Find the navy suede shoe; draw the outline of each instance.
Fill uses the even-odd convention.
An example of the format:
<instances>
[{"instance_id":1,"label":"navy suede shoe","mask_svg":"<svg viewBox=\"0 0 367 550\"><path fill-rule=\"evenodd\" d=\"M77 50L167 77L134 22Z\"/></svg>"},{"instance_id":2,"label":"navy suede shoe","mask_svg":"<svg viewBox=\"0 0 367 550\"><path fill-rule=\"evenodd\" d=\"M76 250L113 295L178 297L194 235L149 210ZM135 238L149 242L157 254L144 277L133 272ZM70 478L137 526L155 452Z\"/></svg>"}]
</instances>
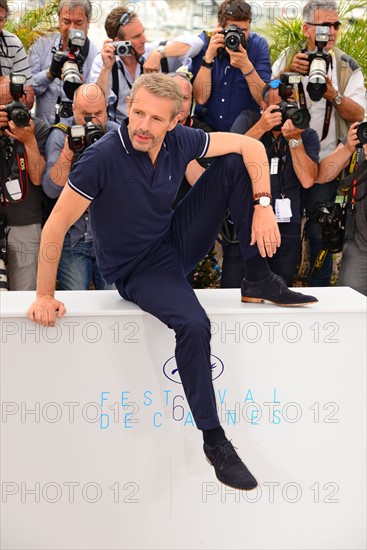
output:
<instances>
[{"instance_id":1,"label":"navy suede shoe","mask_svg":"<svg viewBox=\"0 0 367 550\"><path fill-rule=\"evenodd\" d=\"M317 298L290 290L283 279L279 276L272 273L262 281L254 282L247 281L244 277L241 287L241 300L244 302L253 302L257 303L267 301L274 303L280 306L297 306L310 304L318 302Z\"/></svg>"},{"instance_id":2,"label":"navy suede shoe","mask_svg":"<svg viewBox=\"0 0 367 550\"><path fill-rule=\"evenodd\" d=\"M232 444L229 440L225 440L223 443L213 448L204 443L203 449L209 463L214 467L217 478L224 484L233 488L241 490L253 490L257 485L257 481L250 472L237 454Z\"/></svg>"}]
</instances>

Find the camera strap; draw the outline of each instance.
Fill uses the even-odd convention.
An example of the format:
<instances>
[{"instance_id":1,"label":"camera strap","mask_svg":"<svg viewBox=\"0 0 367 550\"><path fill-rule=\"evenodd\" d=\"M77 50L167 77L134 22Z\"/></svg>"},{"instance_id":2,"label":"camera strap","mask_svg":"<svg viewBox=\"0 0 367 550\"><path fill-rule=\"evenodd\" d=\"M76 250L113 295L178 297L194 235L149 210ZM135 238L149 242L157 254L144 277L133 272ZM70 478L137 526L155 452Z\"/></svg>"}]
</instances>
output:
<instances>
[{"instance_id":1,"label":"camera strap","mask_svg":"<svg viewBox=\"0 0 367 550\"><path fill-rule=\"evenodd\" d=\"M24 146L21 142L16 142L13 144L9 141L6 148L1 146L0 153L1 164L3 168L1 174L1 178L0 182L1 186L1 194L5 205L8 203L18 203L24 201L28 192L29 182L27 164L27 158ZM19 185L21 193L19 198L14 199L10 190L9 189L9 184L13 181L11 177L12 168L15 158L19 172Z\"/></svg>"},{"instance_id":2,"label":"camera strap","mask_svg":"<svg viewBox=\"0 0 367 550\"><path fill-rule=\"evenodd\" d=\"M120 59L114 62L112 69L112 90L116 96L116 100L112 106L113 116L113 121L116 122L117 116L117 108L119 101L119 69L122 73L128 87L131 89L132 85L127 78L123 64ZM141 69L140 74L143 74L143 62L138 59L138 63Z\"/></svg>"}]
</instances>

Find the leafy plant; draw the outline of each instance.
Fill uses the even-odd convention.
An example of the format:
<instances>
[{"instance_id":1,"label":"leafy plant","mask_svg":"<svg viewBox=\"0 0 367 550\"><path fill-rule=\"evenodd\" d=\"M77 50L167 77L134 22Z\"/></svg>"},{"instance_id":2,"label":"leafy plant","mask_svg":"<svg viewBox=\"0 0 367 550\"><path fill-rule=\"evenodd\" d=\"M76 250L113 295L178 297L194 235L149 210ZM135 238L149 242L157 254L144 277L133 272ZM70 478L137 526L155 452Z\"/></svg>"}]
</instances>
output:
<instances>
[{"instance_id":1,"label":"leafy plant","mask_svg":"<svg viewBox=\"0 0 367 550\"><path fill-rule=\"evenodd\" d=\"M22 14L18 20L14 19L8 20L5 26L6 30L18 36L27 52L38 37L47 33L57 31L55 16L59 2L58 0L52 0L37 8L32 10L27 10Z\"/></svg>"}]
</instances>

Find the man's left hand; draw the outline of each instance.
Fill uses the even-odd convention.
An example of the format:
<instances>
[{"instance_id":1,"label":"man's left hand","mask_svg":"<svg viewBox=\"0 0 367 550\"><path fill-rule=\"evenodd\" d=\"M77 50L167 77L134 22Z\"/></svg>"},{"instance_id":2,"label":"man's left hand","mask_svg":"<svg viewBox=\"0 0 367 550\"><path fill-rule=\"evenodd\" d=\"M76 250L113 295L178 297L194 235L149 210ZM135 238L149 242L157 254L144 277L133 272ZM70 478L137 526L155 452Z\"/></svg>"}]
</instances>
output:
<instances>
[{"instance_id":1,"label":"man's left hand","mask_svg":"<svg viewBox=\"0 0 367 550\"><path fill-rule=\"evenodd\" d=\"M283 125L281 129L282 134L285 138L289 140L292 139L297 139L297 140L301 138L303 132L304 131L300 129L295 127L290 119L288 119Z\"/></svg>"},{"instance_id":2,"label":"man's left hand","mask_svg":"<svg viewBox=\"0 0 367 550\"><path fill-rule=\"evenodd\" d=\"M254 213L252 222L251 245L257 244L261 257L272 257L276 252L281 243L281 238L279 229L272 206L263 207L260 205L254 206Z\"/></svg>"},{"instance_id":3,"label":"man's left hand","mask_svg":"<svg viewBox=\"0 0 367 550\"><path fill-rule=\"evenodd\" d=\"M326 91L323 96L325 99L332 103L336 97L337 96L337 92L335 89L331 80L327 75L326 78L326 84L327 88Z\"/></svg>"},{"instance_id":4,"label":"man's left hand","mask_svg":"<svg viewBox=\"0 0 367 550\"><path fill-rule=\"evenodd\" d=\"M5 132L7 136L26 145L30 143L35 140L34 129L34 123L32 119L29 120L29 126L23 127L19 127L15 125L13 121L9 121L8 124L9 129L6 129Z\"/></svg>"},{"instance_id":5,"label":"man's left hand","mask_svg":"<svg viewBox=\"0 0 367 550\"><path fill-rule=\"evenodd\" d=\"M156 73L160 72L161 68L161 64L162 56L158 51L154 50L153 50L148 56L145 61L143 67L144 72L145 74L150 73Z\"/></svg>"},{"instance_id":6,"label":"man's left hand","mask_svg":"<svg viewBox=\"0 0 367 550\"><path fill-rule=\"evenodd\" d=\"M251 62L248 57L246 49L241 45L239 45L239 51L234 51L227 48L225 49L230 56L230 62L231 66L240 69L245 75L252 70L253 66Z\"/></svg>"}]
</instances>

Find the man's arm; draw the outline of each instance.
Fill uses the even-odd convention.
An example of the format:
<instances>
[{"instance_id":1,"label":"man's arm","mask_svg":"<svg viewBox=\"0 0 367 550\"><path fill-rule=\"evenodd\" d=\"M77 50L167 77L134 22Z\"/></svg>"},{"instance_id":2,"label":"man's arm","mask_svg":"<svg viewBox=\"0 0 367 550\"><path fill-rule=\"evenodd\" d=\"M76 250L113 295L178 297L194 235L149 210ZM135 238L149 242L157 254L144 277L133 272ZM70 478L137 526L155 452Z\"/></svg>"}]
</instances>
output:
<instances>
[{"instance_id":1,"label":"man's arm","mask_svg":"<svg viewBox=\"0 0 367 550\"><path fill-rule=\"evenodd\" d=\"M50 215L43 229L41 238L37 276L37 298L30 307L28 311L28 318L45 326L55 326L56 314L60 319L66 311L63 303L54 298L56 280L58 264L60 259L64 238L67 231L81 216L87 209L91 201L90 201L74 191L67 185L64 189Z\"/></svg>"},{"instance_id":2,"label":"man's arm","mask_svg":"<svg viewBox=\"0 0 367 550\"><path fill-rule=\"evenodd\" d=\"M342 95L342 99L340 104L333 104L336 110L340 117L349 122L359 121L360 123L364 118L365 110L359 103L355 101L350 97L346 95ZM331 102L334 101L338 94L331 81L329 77L326 78L327 89L323 97Z\"/></svg>"},{"instance_id":3,"label":"man's arm","mask_svg":"<svg viewBox=\"0 0 367 550\"><path fill-rule=\"evenodd\" d=\"M264 146L258 140L232 133L226 133L218 132L210 134L210 143L205 157L213 157L233 153L241 154L243 158L244 164L249 174L254 194L262 192L271 193L270 182L270 176L268 160ZM272 257L276 250L280 245L280 234L273 210L270 206L265 208L259 205L254 207L254 213L252 225L251 245L257 243L259 251L262 257Z\"/></svg>"},{"instance_id":4,"label":"man's arm","mask_svg":"<svg viewBox=\"0 0 367 550\"><path fill-rule=\"evenodd\" d=\"M8 122L9 129L5 130L6 135L12 138L16 141L23 143L27 157L27 171L33 184L37 186L41 185L42 176L45 166L45 160L40 152L34 131L34 123L31 118L28 126L21 128L17 126L11 121Z\"/></svg>"},{"instance_id":5,"label":"man's arm","mask_svg":"<svg viewBox=\"0 0 367 550\"><path fill-rule=\"evenodd\" d=\"M318 183L325 183L334 180L343 169L348 165L351 156L355 151L359 142L356 134L357 134L358 123L354 123L350 127L345 145L339 144L335 151L333 153L321 160L319 166Z\"/></svg>"},{"instance_id":6,"label":"man's arm","mask_svg":"<svg viewBox=\"0 0 367 550\"><path fill-rule=\"evenodd\" d=\"M195 102L201 105L206 103L211 94L212 80L212 69L201 65L193 83L193 93ZM207 64L211 64L217 56L219 47L224 48L224 36L221 32L223 27L218 27L213 32L210 38L210 40L203 58Z\"/></svg>"},{"instance_id":7,"label":"man's arm","mask_svg":"<svg viewBox=\"0 0 367 550\"><path fill-rule=\"evenodd\" d=\"M111 74L112 68L116 60L114 50L114 46L111 45L113 39L106 39L101 50L100 55L97 55L93 62L89 78L90 82L96 82L100 85L104 92L107 98L111 93L112 78Z\"/></svg>"},{"instance_id":8,"label":"man's arm","mask_svg":"<svg viewBox=\"0 0 367 550\"><path fill-rule=\"evenodd\" d=\"M176 38L175 40L167 42L165 46L165 57L168 58L172 57L177 58L192 58L199 54L203 46L203 42L198 36L192 35L183 35ZM162 54L156 49L160 42L155 42L149 45L146 45L146 58L144 62L144 73L149 73L160 72L161 66Z\"/></svg>"},{"instance_id":9,"label":"man's arm","mask_svg":"<svg viewBox=\"0 0 367 550\"><path fill-rule=\"evenodd\" d=\"M73 160L73 154L68 145L68 139L62 130L54 129L50 135L46 145L46 169L42 179L42 186L46 194L51 198L58 198L68 179Z\"/></svg>"},{"instance_id":10,"label":"man's arm","mask_svg":"<svg viewBox=\"0 0 367 550\"><path fill-rule=\"evenodd\" d=\"M303 187L306 189L312 187L317 180L318 174L318 163L309 156L304 143L303 142L295 148L290 148L290 151L293 167L298 179ZM295 127L289 118L282 127L282 133L285 138L289 140L293 139L300 140L304 131ZM318 140L317 136L314 137Z\"/></svg>"}]
</instances>

